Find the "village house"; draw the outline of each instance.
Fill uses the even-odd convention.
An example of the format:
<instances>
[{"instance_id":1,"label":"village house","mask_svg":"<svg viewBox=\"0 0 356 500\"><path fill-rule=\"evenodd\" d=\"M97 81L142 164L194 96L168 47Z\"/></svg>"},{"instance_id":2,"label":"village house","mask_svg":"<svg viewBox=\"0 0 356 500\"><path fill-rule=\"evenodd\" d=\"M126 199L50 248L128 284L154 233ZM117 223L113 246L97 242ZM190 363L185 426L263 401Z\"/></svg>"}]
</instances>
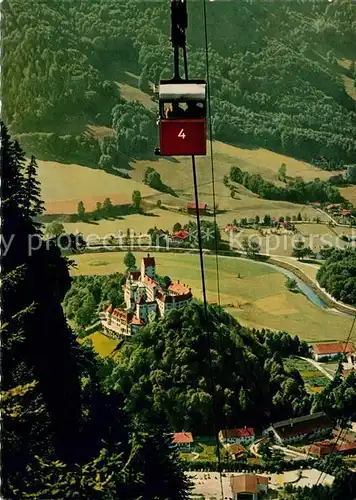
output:
<instances>
[{"instance_id":1,"label":"village house","mask_svg":"<svg viewBox=\"0 0 356 500\"><path fill-rule=\"evenodd\" d=\"M337 439L334 441L328 441L316 442L312 444L309 448L309 454L320 457L328 455L332 453L338 454L349 455L356 453L356 442L349 442L343 441L339 443Z\"/></svg>"},{"instance_id":2,"label":"village house","mask_svg":"<svg viewBox=\"0 0 356 500\"><path fill-rule=\"evenodd\" d=\"M268 492L268 477L260 475L254 474L239 474L231 476L230 480L231 498L234 500L257 500L260 498L268 498L267 494Z\"/></svg>"},{"instance_id":3,"label":"village house","mask_svg":"<svg viewBox=\"0 0 356 500\"><path fill-rule=\"evenodd\" d=\"M320 412L308 415L275 423L263 431L263 435L271 438L283 445L300 441L306 438L311 439L325 435L330 434L333 428L332 423L328 416L323 412Z\"/></svg>"},{"instance_id":4,"label":"village house","mask_svg":"<svg viewBox=\"0 0 356 500\"><path fill-rule=\"evenodd\" d=\"M224 444L244 444L246 445L254 442L255 438L255 433L253 428L244 426L244 428L226 429L219 431L219 440Z\"/></svg>"},{"instance_id":5,"label":"village house","mask_svg":"<svg viewBox=\"0 0 356 500\"><path fill-rule=\"evenodd\" d=\"M193 437L191 432L180 432L178 433L173 433L172 440L173 445L175 445L181 451L190 451L192 447L193 443Z\"/></svg>"},{"instance_id":6,"label":"village house","mask_svg":"<svg viewBox=\"0 0 356 500\"><path fill-rule=\"evenodd\" d=\"M235 460L237 460L244 456L247 452L246 448L240 444L234 444L228 444L224 445L227 451L233 456Z\"/></svg>"},{"instance_id":7,"label":"village house","mask_svg":"<svg viewBox=\"0 0 356 500\"><path fill-rule=\"evenodd\" d=\"M313 357L317 361L321 361L326 358L333 358L341 355L345 353L347 359L350 359L350 364L353 364L354 352L354 348L352 343L326 343L324 344L316 344L312 346Z\"/></svg>"},{"instance_id":8,"label":"village house","mask_svg":"<svg viewBox=\"0 0 356 500\"><path fill-rule=\"evenodd\" d=\"M182 308L192 300L191 288L179 281L175 283L171 283L167 289L164 290L156 278L156 272L155 259L148 254L142 261L140 270L129 271L125 285L123 286L126 309L113 308L111 304L107 309L100 314L100 318L104 334L115 339L132 335L140 328L144 326L156 317L163 317L169 310L177 308Z\"/></svg>"},{"instance_id":9,"label":"village house","mask_svg":"<svg viewBox=\"0 0 356 500\"><path fill-rule=\"evenodd\" d=\"M189 237L189 233L187 230L183 229L181 229L181 230L174 233L172 237L173 240L185 240Z\"/></svg>"},{"instance_id":10,"label":"village house","mask_svg":"<svg viewBox=\"0 0 356 500\"><path fill-rule=\"evenodd\" d=\"M196 204L195 202L191 202L187 204L187 210L188 214L195 215L196 215ZM205 203L199 203L198 205L199 215L206 215L207 213L207 204Z\"/></svg>"}]
</instances>

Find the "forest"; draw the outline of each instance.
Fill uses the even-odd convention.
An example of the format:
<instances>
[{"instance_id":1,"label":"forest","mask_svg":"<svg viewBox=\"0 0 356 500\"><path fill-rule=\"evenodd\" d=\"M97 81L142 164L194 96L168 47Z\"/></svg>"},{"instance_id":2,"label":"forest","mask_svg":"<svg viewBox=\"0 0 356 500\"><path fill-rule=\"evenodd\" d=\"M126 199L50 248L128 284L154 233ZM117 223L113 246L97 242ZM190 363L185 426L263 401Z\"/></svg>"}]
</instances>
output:
<instances>
[{"instance_id":1,"label":"forest","mask_svg":"<svg viewBox=\"0 0 356 500\"><path fill-rule=\"evenodd\" d=\"M166 2L99 0L49 0L45 2L10 0L4 3L4 35L3 77L6 82L3 91L3 114L12 132L24 136L26 150L43 158L73 161L72 155L76 153L76 160L109 169L121 153L135 157L151 155L156 140L155 113L136 102L128 102L121 97L118 84L130 72L137 75L139 88L151 94L151 83L170 76L172 69L171 49L169 39L169 9ZM345 91L343 76L355 80L355 65L347 61L355 60L356 34L356 10L349 0L336 0L332 3L298 1L294 2L207 2L207 10L213 137L232 144L246 144L256 147L260 146L310 161L326 169L354 162L356 155L356 123L355 102ZM206 77L205 46L202 3L189 1L188 54L191 77ZM85 133L88 124L103 125L114 128L116 135L108 148ZM72 143L79 140L82 145L79 160ZM29 134L42 133L41 142L30 141ZM339 65L341 57L347 62Z\"/></svg>"},{"instance_id":2,"label":"forest","mask_svg":"<svg viewBox=\"0 0 356 500\"><path fill-rule=\"evenodd\" d=\"M317 275L317 279L322 287L323 287L336 299L352 305L356 305L356 248L348 248L344 250L338 249L330 249L325 261L318 271Z\"/></svg>"},{"instance_id":3,"label":"forest","mask_svg":"<svg viewBox=\"0 0 356 500\"><path fill-rule=\"evenodd\" d=\"M78 276L74 277L69 291L65 296L63 303L63 307L67 318L75 321L76 325L83 328L87 327L98 319L98 312L111 303L114 307L122 306L123 300L123 294L121 288L125 281L125 277L119 273L106 276Z\"/></svg>"},{"instance_id":4,"label":"forest","mask_svg":"<svg viewBox=\"0 0 356 500\"><path fill-rule=\"evenodd\" d=\"M185 307L184 311L173 310L163 318L139 331L123 349L119 362L108 379L108 384L126 395L129 411L138 411L148 419L152 418L150 408L165 415L172 429L188 429L199 435L213 434L212 389L209 372L207 331L210 339L216 406L216 420L220 429L247 425L260 427L272 421L305 414L310 411L312 400L305 390L303 380L297 371L287 371L283 365L282 356L308 354L308 348L305 343L284 333L276 334L252 331L242 327L228 314L216 306L209 305L209 323L205 322L203 305L195 302Z\"/></svg>"},{"instance_id":5,"label":"forest","mask_svg":"<svg viewBox=\"0 0 356 500\"><path fill-rule=\"evenodd\" d=\"M312 181L306 182L299 178L288 181L285 186L281 187L277 186L271 182L265 180L258 174L251 174L236 167L232 167L230 173L230 177L232 181L241 184L251 191L266 199L273 200L280 200L303 204L307 203L316 202L322 203L327 202L336 203L343 202L344 200L337 188L327 181L323 181L319 179Z\"/></svg>"},{"instance_id":6,"label":"forest","mask_svg":"<svg viewBox=\"0 0 356 500\"><path fill-rule=\"evenodd\" d=\"M11 138L5 125L1 121L2 190L2 321L1 328L2 350L2 376L1 399L2 427L2 470L1 497L15 499L42 499L85 498L107 500L144 498L150 500L188 500L189 485L185 477L176 452L171 446L170 437L161 433L168 423L162 418L142 421L139 413L133 414L124 410L125 402L121 393L104 387L101 374L106 368L91 349L78 343L76 336L67 324L61 304L71 285L69 270L74 262L63 256L57 245L48 246L41 238L43 228L33 220L43 212L35 157L27 165L20 144ZM35 238L41 243L29 252L29 242Z\"/></svg>"},{"instance_id":7,"label":"forest","mask_svg":"<svg viewBox=\"0 0 356 500\"><path fill-rule=\"evenodd\" d=\"M72 291L69 270L75 263L54 244L48 246L42 236L43 227L35 220L43 211L36 159L26 162L20 144L12 139L6 126L1 122L1 150L3 162L2 244L11 242L2 255L2 383L1 400L2 422L2 497L14 499L36 498L40 499L85 498L109 500L120 498L127 500L188 500L190 488L176 450L171 446L169 432L185 426L194 431L211 432L213 426L212 385L209 371L207 333L211 335L212 368L218 407L217 426L246 424L260 426L279 419L323 409L335 417L355 419L355 374L346 378L336 377L322 394L315 397L308 395L298 370L284 368L282 357L297 355L308 356L308 344L283 332L256 331L245 328L216 305L209 306L207 322L203 305L194 301L182 311L173 310L163 318L141 330L121 351L118 363L100 358L86 343L79 343L76 335L68 325L61 305L69 292L67 307L75 311L75 295L81 295L81 287L86 291L79 301L92 297L99 306L105 299L120 302L122 295L116 289L124 278L119 274L100 278L96 276L76 279ZM326 470L338 470L336 500L354 492L354 476L335 460ZM127 269L135 265L134 256L128 252L123 260ZM28 240L38 238L40 245L28 252Z\"/></svg>"}]
</instances>

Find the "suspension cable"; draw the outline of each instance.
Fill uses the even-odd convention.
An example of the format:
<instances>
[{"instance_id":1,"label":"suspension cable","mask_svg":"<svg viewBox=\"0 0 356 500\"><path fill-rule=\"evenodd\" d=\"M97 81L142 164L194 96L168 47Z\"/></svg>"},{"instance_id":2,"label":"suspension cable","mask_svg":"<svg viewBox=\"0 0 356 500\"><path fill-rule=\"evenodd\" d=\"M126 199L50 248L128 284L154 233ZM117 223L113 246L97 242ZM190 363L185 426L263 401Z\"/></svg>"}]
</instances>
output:
<instances>
[{"instance_id":1,"label":"suspension cable","mask_svg":"<svg viewBox=\"0 0 356 500\"><path fill-rule=\"evenodd\" d=\"M213 209L214 230L215 244L215 258L216 276L217 296L219 309L221 309L220 284L218 245L218 227L216 213L217 209L216 208L215 175L214 162L213 139L212 113L211 108L211 81L210 76L209 53L208 30L206 0L202 0L203 4L204 29L205 43L206 74L207 76L207 91L208 113L209 132L210 154L211 173L212 185ZM225 430L227 436L227 419L226 414L224 411L225 423ZM228 465L230 462L230 452L227 455ZM220 345L223 350L223 345L221 340Z\"/></svg>"},{"instance_id":2,"label":"suspension cable","mask_svg":"<svg viewBox=\"0 0 356 500\"><path fill-rule=\"evenodd\" d=\"M220 291L219 265L218 248L218 240L217 238L218 230L216 214L216 204L215 181L214 161L213 146L213 131L212 122L211 101L210 82L209 59L208 31L207 24L207 17L206 0L203 0L204 27L205 41L206 70L207 76L207 91L208 113L209 132L210 152L211 173L212 181L213 210L214 226L215 248L216 273L218 304L221 308Z\"/></svg>"},{"instance_id":3,"label":"suspension cable","mask_svg":"<svg viewBox=\"0 0 356 500\"><path fill-rule=\"evenodd\" d=\"M346 428L346 423L344 423L341 427L338 435L336 441L335 441L331 452L328 456L326 460L327 463L335 452L338 442L341 438L342 434ZM351 336L353 330L356 322L356 315L354 315L350 330L348 334L343 352L343 358L346 353L346 352ZM320 481L323 474L325 474L325 468L327 467L324 467L319 476L317 481L315 485L318 485L319 481ZM337 371L333 379L334 382L338 373L338 371Z\"/></svg>"},{"instance_id":4,"label":"suspension cable","mask_svg":"<svg viewBox=\"0 0 356 500\"><path fill-rule=\"evenodd\" d=\"M219 430L217 422L217 418L216 395L212 365L211 344L211 337L206 287L205 273L201 229L199 206L199 201L198 186L196 168L195 156L192 154L192 165L193 175L194 193L196 209L197 227L200 265L204 309L205 323L205 330L207 341L208 360L209 368L209 375L211 388L212 402L212 408L217 452L218 466L218 471L220 478L221 499L224 499L222 476L221 458L219 436ZM188 62L187 58L186 47L183 47L184 59L185 76L188 81Z\"/></svg>"},{"instance_id":5,"label":"suspension cable","mask_svg":"<svg viewBox=\"0 0 356 500\"><path fill-rule=\"evenodd\" d=\"M219 436L219 429L217 423L216 393L215 390L214 379L212 366L211 345L211 339L207 300L205 278L204 263L202 242L199 207L199 203L198 188L196 170L195 157L192 155L192 162L193 176L195 200L196 208L197 226L199 250L201 275L205 319L206 333L208 348L208 353L209 373L211 386L212 400L213 413L217 451L218 466L218 470L220 477L221 498L224 499L223 489L221 460Z\"/></svg>"}]
</instances>

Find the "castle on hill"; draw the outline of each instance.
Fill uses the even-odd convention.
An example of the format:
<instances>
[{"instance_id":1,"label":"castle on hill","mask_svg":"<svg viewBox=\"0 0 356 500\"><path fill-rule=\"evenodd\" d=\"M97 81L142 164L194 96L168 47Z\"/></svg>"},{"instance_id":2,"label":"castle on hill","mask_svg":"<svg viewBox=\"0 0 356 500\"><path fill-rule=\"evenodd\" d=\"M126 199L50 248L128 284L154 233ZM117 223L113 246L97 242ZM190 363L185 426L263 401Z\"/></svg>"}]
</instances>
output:
<instances>
[{"instance_id":1,"label":"castle on hill","mask_svg":"<svg viewBox=\"0 0 356 500\"><path fill-rule=\"evenodd\" d=\"M167 289L164 289L157 280L156 271L155 259L148 254L147 256L142 259L140 270L130 271L123 289L126 309L113 308L111 304L104 312L100 313L100 318L104 333L108 336L114 338L119 338L132 335L140 328L144 326L152 320L158 317L162 317L169 311L173 309L178 309L183 307L192 300L191 288L183 284L178 281L169 285Z\"/></svg>"}]
</instances>

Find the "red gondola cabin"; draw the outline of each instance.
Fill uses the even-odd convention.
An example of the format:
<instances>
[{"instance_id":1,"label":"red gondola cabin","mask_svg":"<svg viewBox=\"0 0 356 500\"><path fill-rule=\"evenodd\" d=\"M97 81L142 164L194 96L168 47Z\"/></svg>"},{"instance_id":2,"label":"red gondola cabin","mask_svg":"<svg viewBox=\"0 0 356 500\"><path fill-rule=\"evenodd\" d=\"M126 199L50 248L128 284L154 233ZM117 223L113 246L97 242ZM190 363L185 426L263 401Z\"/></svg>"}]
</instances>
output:
<instances>
[{"instance_id":1,"label":"red gondola cabin","mask_svg":"<svg viewBox=\"0 0 356 500\"><path fill-rule=\"evenodd\" d=\"M158 91L159 97L159 133L160 145L158 154L165 156L179 156L206 155L206 84L204 80L161 80Z\"/></svg>"}]
</instances>

